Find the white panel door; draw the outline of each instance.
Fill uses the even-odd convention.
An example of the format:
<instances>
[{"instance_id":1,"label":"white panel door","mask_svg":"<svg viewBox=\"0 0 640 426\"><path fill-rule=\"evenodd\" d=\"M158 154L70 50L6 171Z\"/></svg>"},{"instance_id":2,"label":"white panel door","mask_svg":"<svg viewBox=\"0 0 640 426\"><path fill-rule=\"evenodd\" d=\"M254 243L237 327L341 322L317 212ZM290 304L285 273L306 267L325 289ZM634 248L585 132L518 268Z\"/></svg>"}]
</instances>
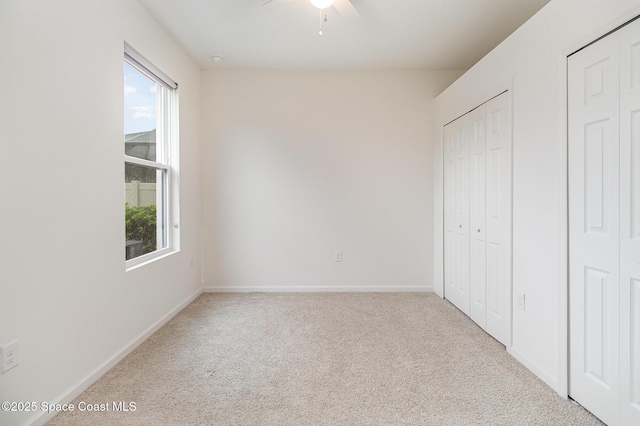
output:
<instances>
[{"instance_id":1,"label":"white panel door","mask_svg":"<svg viewBox=\"0 0 640 426\"><path fill-rule=\"evenodd\" d=\"M577 401L610 426L619 424L620 367L619 362L619 139L619 80L617 43L614 37L608 37L571 56L568 63L569 157L570 341L571 364L570 371L570 395Z\"/></svg>"},{"instance_id":2,"label":"white panel door","mask_svg":"<svg viewBox=\"0 0 640 426\"><path fill-rule=\"evenodd\" d=\"M461 310L468 315L469 311L469 185L468 143L463 120L457 120L444 127L445 151L445 185L444 189L445 219L445 297Z\"/></svg>"},{"instance_id":3,"label":"white panel door","mask_svg":"<svg viewBox=\"0 0 640 426\"><path fill-rule=\"evenodd\" d=\"M444 153L445 263L444 267L445 283L445 297L501 343L508 345L510 331L511 287L511 123L509 94L505 92L444 127Z\"/></svg>"},{"instance_id":4,"label":"white panel door","mask_svg":"<svg viewBox=\"0 0 640 426\"><path fill-rule=\"evenodd\" d=\"M469 316L481 327L486 330L486 243L485 218L486 214L485 149L485 106L483 105L465 115L466 123L466 130L469 137L469 160L470 172L469 195L470 204L469 208L470 224L470 272L469 276L470 300L470 311Z\"/></svg>"},{"instance_id":5,"label":"white panel door","mask_svg":"<svg viewBox=\"0 0 640 426\"><path fill-rule=\"evenodd\" d=\"M619 40L620 64L620 224L620 388L620 417L622 425L640 425L640 19L624 27L616 33Z\"/></svg>"},{"instance_id":6,"label":"white panel door","mask_svg":"<svg viewBox=\"0 0 640 426\"><path fill-rule=\"evenodd\" d=\"M503 344L507 345L510 330L511 286L511 125L510 102L509 94L505 93L485 103L486 139L486 301L486 331Z\"/></svg>"}]
</instances>

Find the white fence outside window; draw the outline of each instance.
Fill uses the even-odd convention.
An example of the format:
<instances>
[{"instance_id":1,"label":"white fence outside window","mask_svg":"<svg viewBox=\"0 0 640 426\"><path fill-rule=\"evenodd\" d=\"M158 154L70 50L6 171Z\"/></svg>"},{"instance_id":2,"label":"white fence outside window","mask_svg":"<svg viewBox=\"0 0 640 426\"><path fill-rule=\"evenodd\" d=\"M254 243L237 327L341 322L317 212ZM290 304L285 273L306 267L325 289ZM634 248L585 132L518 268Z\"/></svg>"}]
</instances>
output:
<instances>
[{"instance_id":1,"label":"white fence outside window","mask_svg":"<svg viewBox=\"0 0 640 426\"><path fill-rule=\"evenodd\" d=\"M131 207L154 205L156 204L156 183L142 183L138 181L133 181L129 183L125 183L125 202Z\"/></svg>"}]
</instances>

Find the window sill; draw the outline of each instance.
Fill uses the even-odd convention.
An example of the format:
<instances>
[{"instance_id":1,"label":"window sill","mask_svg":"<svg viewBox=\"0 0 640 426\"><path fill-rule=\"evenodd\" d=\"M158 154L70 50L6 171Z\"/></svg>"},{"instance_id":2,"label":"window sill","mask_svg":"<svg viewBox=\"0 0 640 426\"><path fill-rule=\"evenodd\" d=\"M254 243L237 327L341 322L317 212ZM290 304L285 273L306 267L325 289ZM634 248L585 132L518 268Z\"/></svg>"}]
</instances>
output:
<instances>
[{"instance_id":1,"label":"window sill","mask_svg":"<svg viewBox=\"0 0 640 426\"><path fill-rule=\"evenodd\" d=\"M125 271L128 272L149 264L178 252L179 251L171 248L164 248L135 258L130 260L125 261Z\"/></svg>"}]
</instances>

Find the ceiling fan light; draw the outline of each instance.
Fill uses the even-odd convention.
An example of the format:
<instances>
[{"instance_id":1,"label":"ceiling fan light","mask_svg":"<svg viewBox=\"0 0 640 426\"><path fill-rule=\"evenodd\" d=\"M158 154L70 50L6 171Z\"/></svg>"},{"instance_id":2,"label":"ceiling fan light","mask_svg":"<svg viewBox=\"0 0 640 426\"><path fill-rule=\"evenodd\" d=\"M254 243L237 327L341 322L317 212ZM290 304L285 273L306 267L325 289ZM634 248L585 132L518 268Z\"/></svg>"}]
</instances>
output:
<instances>
[{"instance_id":1,"label":"ceiling fan light","mask_svg":"<svg viewBox=\"0 0 640 426\"><path fill-rule=\"evenodd\" d=\"M331 6L334 2L334 0L310 0L311 4L317 8L320 9L324 9Z\"/></svg>"}]
</instances>

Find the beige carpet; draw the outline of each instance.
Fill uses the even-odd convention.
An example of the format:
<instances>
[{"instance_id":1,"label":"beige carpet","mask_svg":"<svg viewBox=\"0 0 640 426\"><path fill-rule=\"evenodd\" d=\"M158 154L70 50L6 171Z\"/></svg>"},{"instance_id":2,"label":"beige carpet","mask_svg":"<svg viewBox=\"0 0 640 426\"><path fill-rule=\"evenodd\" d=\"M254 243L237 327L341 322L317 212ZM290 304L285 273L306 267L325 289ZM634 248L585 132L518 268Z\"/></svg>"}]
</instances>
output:
<instances>
[{"instance_id":1,"label":"beige carpet","mask_svg":"<svg viewBox=\"0 0 640 426\"><path fill-rule=\"evenodd\" d=\"M61 413L51 420L50 425L464 425L593 425L602 424L585 410L558 395L506 353L505 349L450 304L433 294L383 293L282 294L251 293L247 294L203 294L75 400L89 403L136 402L135 412L83 412Z\"/></svg>"}]
</instances>

